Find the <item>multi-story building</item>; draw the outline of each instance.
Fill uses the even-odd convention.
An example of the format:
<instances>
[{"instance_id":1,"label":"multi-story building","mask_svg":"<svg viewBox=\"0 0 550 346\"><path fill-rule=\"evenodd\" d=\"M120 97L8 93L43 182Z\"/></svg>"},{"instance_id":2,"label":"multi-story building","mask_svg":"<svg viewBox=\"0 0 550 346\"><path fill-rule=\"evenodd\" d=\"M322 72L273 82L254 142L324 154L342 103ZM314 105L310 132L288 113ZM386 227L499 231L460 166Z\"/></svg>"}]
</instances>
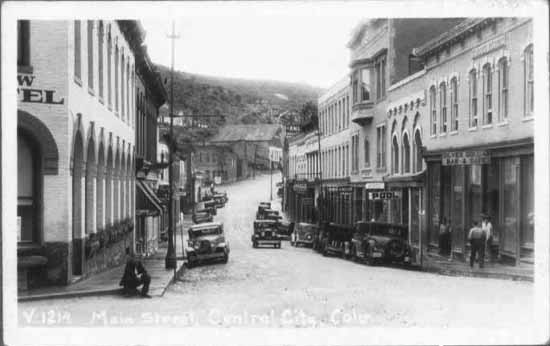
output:
<instances>
[{"instance_id":1,"label":"multi-story building","mask_svg":"<svg viewBox=\"0 0 550 346\"><path fill-rule=\"evenodd\" d=\"M481 212L490 215L493 226L493 250L505 259L532 261L534 240L534 138L533 24L531 19L521 18L466 19L448 31L415 49L415 55L424 65L423 87L427 96L427 114L421 118L424 148L423 156L427 162L426 239L429 244L436 248L440 221L447 220L452 226L452 249L455 254L464 255L469 247L466 238L473 221L480 221Z\"/></svg>"},{"instance_id":2,"label":"multi-story building","mask_svg":"<svg viewBox=\"0 0 550 346\"><path fill-rule=\"evenodd\" d=\"M237 180L237 155L232 150L230 146L211 144L213 143L205 143L205 145L199 145L195 146L195 151L193 157L193 166L196 170L201 171L206 182L221 184L233 182Z\"/></svg>"},{"instance_id":3,"label":"multi-story building","mask_svg":"<svg viewBox=\"0 0 550 346\"><path fill-rule=\"evenodd\" d=\"M167 99L167 95L161 80L160 75L156 70L147 53L145 46L141 46L141 50L135 54L136 64L136 124L135 128L136 144L136 218L136 231L135 246L136 253L144 256L152 254L158 250L158 246L161 235L166 232L168 221L167 206L162 203L156 193L158 187L167 176L165 165L168 159L168 155L158 155L158 151L168 150L166 146L159 143L159 130L157 124L159 120L159 108L164 105ZM128 21L120 21L122 27L126 29L129 23ZM141 29L139 33L142 41L146 33Z\"/></svg>"},{"instance_id":4,"label":"multi-story building","mask_svg":"<svg viewBox=\"0 0 550 346\"><path fill-rule=\"evenodd\" d=\"M84 21L22 21L18 22L18 187L18 260L20 272L20 288L52 284L67 284L76 278L89 275L122 261L125 247L133 247L135 147L136 101L135 88L135 54L141 44L137 23L133 21L122 24L117 21L90 20Z\"/></svg>"}]
</instances>

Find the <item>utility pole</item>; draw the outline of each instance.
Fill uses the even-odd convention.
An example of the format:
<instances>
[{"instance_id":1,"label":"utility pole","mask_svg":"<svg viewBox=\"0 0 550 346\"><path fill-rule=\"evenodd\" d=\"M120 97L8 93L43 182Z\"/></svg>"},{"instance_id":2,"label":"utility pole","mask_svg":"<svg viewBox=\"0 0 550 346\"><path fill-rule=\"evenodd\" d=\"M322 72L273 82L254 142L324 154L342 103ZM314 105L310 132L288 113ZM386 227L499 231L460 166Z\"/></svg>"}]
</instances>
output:
<instances>
[{"instance_id":1,"label":"utility pole","mask_svg":"<svg viewBox=\"0 0 550 346\"><path fill-rule=\"evenodd\" d=\"M174 98L174 92L173 77L174 71L175 49L175 40L181 36L175 34L175 21L172 21L172 33L166 36L171 40L171 62L170 85L170 128L169 163L169 216L168 239L168 247L165 262L165 269L174 269L174 278L177 270L177 260L175 252L175 243L174 239L175 235L174 224L174 213L173 186L174 182L173 163L173 159L175 142L173 136L173 120L174 116L173 112Z\"/></svg>"}]
</instances>

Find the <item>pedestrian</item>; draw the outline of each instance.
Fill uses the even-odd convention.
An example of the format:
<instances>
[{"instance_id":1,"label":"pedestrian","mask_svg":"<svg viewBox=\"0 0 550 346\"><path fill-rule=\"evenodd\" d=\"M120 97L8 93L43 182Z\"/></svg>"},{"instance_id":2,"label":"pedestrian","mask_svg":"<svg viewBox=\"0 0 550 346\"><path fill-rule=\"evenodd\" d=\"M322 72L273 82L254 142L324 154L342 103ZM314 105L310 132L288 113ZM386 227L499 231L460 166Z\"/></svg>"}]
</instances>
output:
<instances>
[{"instance_id":1,"label":"pedestrian","mask_svg":"<svg viewBox=\"0 0 550 346\"><path fill-rule=\"evenodd\" d=\"M152 298L148 295L148 291L151 279L144 267L141 261L137 260L131 252L129 248L126 248L126 263L123 275L120 281L119 285L123 287L123 294L126 296L133 296L138 294L137 288L142 285L143 285L141 292L141 297Z\"/></svg>"},{"instance_id":2,"label":"pedestrian","mask_svg":"<svg viewBox=\"0 0 550 346\"><path fill-rule=\"evenodd\" d=\"M493 257L492 251L493 233L493 227L488 214L484 213L482 213L482 219L481 228L485 231L486 237L486 244L485 244L487 256L488 256L488 261L490 261Z\"/></svg>"},{"instance_id":3,"label":"pedestrian","mask_svg":"<svg viewBox=\"0 0 550 346\"><path fill-rule=\"evenodd\" d=\"M476 256L477 253L478 259L479 267L483 269L484 263L484 256L486 239L486 235L484 230L479 226L479 223L476 219L473 223L473 227L469 230L468 239L470 243L471 250L470 255L470 267L474 268L473 267Z\"/></svg>"},{"instance_id":4,"label":"pedestrian","mask_svg":"<svg viewBox=\"0 0 550 346\"><path fill-rule=\"evenodd\" d=\"M446 217L443 217L440 223L439 228L439 254L442 255L446 254L446 240L448 229L448 227Z\"/></svg>"},{"instance_id":5,"label":"pedestrian","mask_svg":"<svg viewBox=\"0 0 550 346\"><path fill-rule=\"evenodd\" d=\"M452 261L453 254L452 253L452 237L453 229L452 224L450 218L447 223L447 227L446 244L445 242L446 248L446 252L449 257L449 261Z\"/></svg>"}]
</instances>

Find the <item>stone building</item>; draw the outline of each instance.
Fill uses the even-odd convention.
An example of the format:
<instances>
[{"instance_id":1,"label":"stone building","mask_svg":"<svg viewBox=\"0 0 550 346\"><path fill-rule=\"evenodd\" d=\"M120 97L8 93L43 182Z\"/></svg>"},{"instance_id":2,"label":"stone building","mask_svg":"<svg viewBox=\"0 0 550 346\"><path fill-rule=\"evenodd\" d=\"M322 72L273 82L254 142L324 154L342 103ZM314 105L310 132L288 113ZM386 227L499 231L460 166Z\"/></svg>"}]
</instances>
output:
<instances>
[{"instance_id":1,"label":"stone building","mask_svg":"<svg viewBox=\"0 0 550 346\"><path fill-rule=\"evenodd\" d=\"M124 248L133 246L133 234L135 178L134 169L136 110L135 79L135 52L139 49L136 22L129 22L125 31L118 21L89 20L85 21L33 21L19 20L18 25L18 229L18 264L20 288L33 287L51 284L66 284L119 263L123 260Z\"/></svg>"},{"instance_id":2,"label":"stone building","mask_svg":"<svg viewBox=\"0 0 550 346\"><path fill-rule=\"evenodd\" d=\"M519 18L484 18L465 20L444 33L414 50L415 55L424 65L423 87L427 96L426 116L421 119L425 148L423 156L427 162L426 199L427 226L425 239L430 247L437 247L439 223L445 218L453 227L452 252L463 257L469 248L466 238L473 221L480 221L480 213L489 214L493 225L492 254L513 263L533 262L534 234L534 139L533 24L531 19Z\"/></svg>"}]
</instances>

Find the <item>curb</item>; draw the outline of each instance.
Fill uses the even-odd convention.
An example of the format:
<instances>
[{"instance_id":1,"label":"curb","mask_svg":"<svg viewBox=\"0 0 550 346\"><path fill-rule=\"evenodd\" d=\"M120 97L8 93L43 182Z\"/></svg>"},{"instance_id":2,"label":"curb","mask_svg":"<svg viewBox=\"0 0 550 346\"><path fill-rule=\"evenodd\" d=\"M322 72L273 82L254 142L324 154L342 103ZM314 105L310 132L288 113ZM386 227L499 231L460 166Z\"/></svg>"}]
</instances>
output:
<instances>
[{"instance_id":1,"label":"curb","mask_svg":"<svg viewBox=\"0 0 550 346\"><path fill-rule=\"evenodd\" d=\"M519 281L534 282L534 278L532 276L517 274L505 274L486 272L467 272L459 270L453 269L447 269L435 267L430 267L422 266L421 271L425 272L434 273L442 275L460 277L458 276L465 277L488 278L506 280Z\"/></svg>"},{"instance_id":2,"label":"curb","mask_svg":"<svg viewBox=\"0 0 550 346\"><path fill-rule=\"evenodd\" d=\"M23 296L18 297L18 302L22 302L42 300L71 298L80 297L99 296L117 294L121 294L121 288L109 288L111 289L89 290L85 290L79 291L58 293L46 294L39 294L35 295Z\"/></svg>"}]
</instances>

